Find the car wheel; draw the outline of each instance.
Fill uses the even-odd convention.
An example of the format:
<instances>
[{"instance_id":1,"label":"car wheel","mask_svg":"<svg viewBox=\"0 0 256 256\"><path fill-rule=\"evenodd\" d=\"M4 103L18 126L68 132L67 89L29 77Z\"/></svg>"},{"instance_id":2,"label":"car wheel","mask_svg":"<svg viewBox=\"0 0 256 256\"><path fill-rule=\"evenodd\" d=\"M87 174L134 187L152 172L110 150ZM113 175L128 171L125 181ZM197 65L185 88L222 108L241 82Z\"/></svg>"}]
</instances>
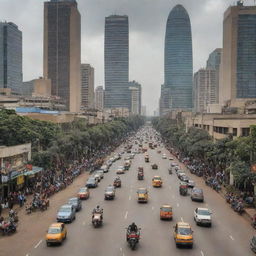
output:
<instances>
[{"instance_id":1,"label":"car wheel","mask_svg":"<svg viewBox=\"0 0 256 256\"><path fill-rule=\"evenodd\" d=\"M212 227L212 224L210 222L209 227Z\"/></svg>"},{"instance_id":2,"label":"car wheel","mask_svg":"<svg viewBox=\"0 0 256 256\"><path fill-rule=\"evenodd\" d=\"M193 248L193 244L189 247L192 249Z\"/></svg>"}]
</instances>

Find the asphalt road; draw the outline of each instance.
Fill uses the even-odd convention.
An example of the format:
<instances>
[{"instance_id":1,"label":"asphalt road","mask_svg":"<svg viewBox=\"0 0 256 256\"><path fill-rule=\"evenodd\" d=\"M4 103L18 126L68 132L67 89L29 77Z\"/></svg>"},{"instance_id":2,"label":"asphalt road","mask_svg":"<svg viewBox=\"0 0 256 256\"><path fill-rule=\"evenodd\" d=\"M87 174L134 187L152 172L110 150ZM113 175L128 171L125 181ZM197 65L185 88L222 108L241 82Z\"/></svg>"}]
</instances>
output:
<instances>
[{"instance_id":1,"label":"asphalt road","mask_svg":"<svg viewBox=\"0 0 256 256\"><path fill-rule=\"evenodd\" d=\"M123 164L123 158L115 162L112 166L109 173L105 174L104 178L96 189L91 189L91 197L87 200L83 202L83 209L77 213L75 221L71 224L67 224L68 233L67 238L61 246L55 246L47 247L43 236L30 251L28 256L43 256L47 255L62 256L69 255L78 256L82 255L97 256L118 256L141 255L150 256L175 255L179 256L183 255L198 256L244 256L255 255L250 251L249 242L254 232L249 223L242 217L233 211L220 195L205 185L201 179L189 173L188 176L195 181L197 186L204 189L205 203L192 202L189 195L185 197L179 195L179 181L176 174L169 175L167 170L170 162L168 159L162 159L162 154L158 154L156 150L149 150L150 163L145 163L143 154L137 154L133 160L130 170L120 176L122 181L122 187L116 189L116 199L108 201L104 201L104 190L108 185L113 183L116 167ZM190 223L194 232L194 249L182 249L176 248L173 237L173 227L177 221L183 220ZM197 226L193 219L193 212L196 207L207 207L211 209L213 213L213 223L211 228ZM138 247L133 252L128 246L125 237L126 232L125 228L132 222L135 222L141 229L141 239ZM95 229L91 223L91 213L93 208L98 204L102 206L104 210L104 223L102 227ZM162 204L171 204L173 208L174 217L172 221L161 221L159 217L159 209ZM139 204L137 201L137 196L136 192L138 187L147 187L149 191L149 200L147 204ZM151 185L151 180L154 175L160 175L164 182L162 188L153 188ZM145 178L141 181L137 180L137 168L143 165ZM160 166L158 170L151 170L151 164L156 163ZM160 149L169 157L170 155L164 148Z\"/></svg>"}]
</instances>

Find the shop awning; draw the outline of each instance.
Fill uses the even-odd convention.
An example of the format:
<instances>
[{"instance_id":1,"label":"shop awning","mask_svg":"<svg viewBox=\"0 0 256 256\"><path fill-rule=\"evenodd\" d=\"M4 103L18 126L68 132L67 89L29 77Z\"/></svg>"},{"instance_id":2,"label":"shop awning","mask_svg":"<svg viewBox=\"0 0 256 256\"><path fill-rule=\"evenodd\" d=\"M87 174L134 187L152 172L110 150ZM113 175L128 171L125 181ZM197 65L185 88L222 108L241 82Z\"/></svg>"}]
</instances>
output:
<instances>
[{"instance_id":1,"label":"shop awning","mask_svg":"<svg viewBox=\"0 0 256 256\"><path fill-rule=\"evenodd\" d=\"M28 176L30 176L42 171L44 169L41 167L37 167L33 166L32 170L27 171L23 173L23 175Z\"/></svg>"}]
</instances>

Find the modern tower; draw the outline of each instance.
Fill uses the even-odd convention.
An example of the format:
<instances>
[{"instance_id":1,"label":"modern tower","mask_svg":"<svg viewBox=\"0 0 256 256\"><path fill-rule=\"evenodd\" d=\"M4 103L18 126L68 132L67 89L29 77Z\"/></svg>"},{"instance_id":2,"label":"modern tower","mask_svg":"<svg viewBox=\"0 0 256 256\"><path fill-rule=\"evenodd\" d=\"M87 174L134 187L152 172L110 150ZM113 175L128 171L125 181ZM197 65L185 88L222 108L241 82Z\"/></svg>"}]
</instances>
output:
<instances>
[{"instance_id":1,"label":"modern tower","mask_svg":"<svg viewBox=\"0 0 256 256\"><path fill-rule=\"evenodd\" d=\"M142 100L142 89L141 84L135 81L131 81L130 83L129 81L130 99L130 109L131 113L137 115L141 114Z\"/></svg>"},{"instance_id":2,"label":"modern tower","mask_svg":"<svg viewBox=\"0 0 256 256\"><path fill-rule=\"evenodd\" d=\"M232 6L227 9L224 14L223 29L223 51L221 60L220 81L220 103L224 104L230 101L256 99L256 49L255 45L256 39L256 6L244 6L242 1L238 1L236 6Z\"/></svg>"},{"instance_id":3,"label":"modern tower","mask_svg":"<svg viewBox=\"0 0 256 256\"><path fill-rule=\"evenodd\" d=\"M89 64L81 64L81 103L82 107L87 108L94 108L94 68Z\"/></svg>"},{"instance_id":4,"label":"modern tower","mask_svg":"<svg viewBox=\"0 0 256 256\"><path fill-rule=\"evenodd\" d=\"M23 78L22 77L22 32L18 28L18 26L11 22L0 22L0 88L7 88L11 89L12 93L17 94L21 94L22 82Z\"/></svg>"},{"instance_id":5,"label":"modern tower","mask_svg":"<svg viewBox=\"0 0 256 256\"><path fill-rule=\"evenodd\" d=\"M44 77L52 80L52 95L61 97L66 102L67 110L74 112L79 112L81 103L81 26L81 21L80 14L78 10L76 0L53 0L44 3Z\"/></svg>"},{"instance_id":6,"label":"modern tower","mask_svg":"<svg viewBox=\"0 0 256 256\"><path fill-rule=\"evenodd\" d=\"M193 77L192 44L192 40L190 19L188 14L185 8L181 5L176 5L171 11L168 17L166 28L165 41L164 64L164 83L170 90L170 101L169 105L171 109L192 109L192 91Z\"/></svg>"},{"instance_id":7,"label":"modern tower","mask_svg":"<svg viewBox=\"0 0 256 256\"><path fill-rule=\"evenodd\" d=\"M105 108L117 108L121 107L125 108L129 108L129 87L128 83L129 79L129 31L128 16L111 15L111 16L105 18L105 50L104 54L105 62Z\"/></svg>"},{"instance_id":8,"label":"modern tower","mask_svg":"<svg viewBox=\"0 0 256 256\"><path fill-rule=\"evenodd\" d=\"M95 108L101 110L105 109L104 108L104 96L105 92L103 88L103 86L98 86L95 90Z\"/></svg>"}]
</instances>

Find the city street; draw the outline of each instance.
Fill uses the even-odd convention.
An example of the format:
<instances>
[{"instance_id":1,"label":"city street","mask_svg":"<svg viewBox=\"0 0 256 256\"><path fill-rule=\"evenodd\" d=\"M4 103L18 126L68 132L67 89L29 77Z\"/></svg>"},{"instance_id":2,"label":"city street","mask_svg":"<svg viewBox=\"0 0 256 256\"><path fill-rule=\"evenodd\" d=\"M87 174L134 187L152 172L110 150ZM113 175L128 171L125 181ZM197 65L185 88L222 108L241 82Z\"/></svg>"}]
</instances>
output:
<instances>
[{"instance_id":1,"label":"city street","mask_svg":"<svg viewBox=\"0 0 256 256\"><path fill-rule=\"evenodd\" d=\"M205 185L202 179L188 173L191 178L195 181L197 186L204 189L205 203L192 202L189 195L185 197L179 195L179 181L175 173L169 175L167 170L170 162L168 159L162 159L162 154L158 154L156 150L148 150L151 163L144 163L144 154L137 154L133 160L130 170L120 176L122 181L122 187L116 189L116 199L108 201L104 201L104 190L108 185L113 183L116 167L124 163L123 157L112 165L110 172L105 174L104 178L96 189L91 189L91 196L89 200L83 201L83 209L77 213L75 221L71 224L67 224L68 233L66 241L60 246L47 247L42 230L42 236L28 252L18 252L14 255L24 255L35 256L54 255L58 256L69 255L79 256L84 255L90 255L99 256L103 255L112 256L143 255L160 255L225 256L253 255L249 246L249 242L254 232L249 223L242 217L235 213L220 195ZM183 221L191 223L194 234L194 249L177 249L173 239L173 227L177 221ZM213 211L213 223L211 228L198 226L193 221L193 212L196 207L207 207ZM131 251L125 239L126 227L134 221L141 229L141 240L135 251ZM104 222L102 227L94 228L91 223L91 213L96 204L104 208ZM172 204L174 217L172 221L161 221L159 217L159 209L162 204ZM136 191L140 187L147 187L149 191L149 200L147 204L138 204ZM163 180L163 188L153 188L150 181L154 175L160 175ZM145 178L141 181L137 180L137 170L138 166L143 166ZM152 163L157 163L159 167L157 171L150 168ZM162 149L162 153L170 155L166 150ZM55 215L52 215L52 222L55 222Z\"/></svg>"}]
</instances>

